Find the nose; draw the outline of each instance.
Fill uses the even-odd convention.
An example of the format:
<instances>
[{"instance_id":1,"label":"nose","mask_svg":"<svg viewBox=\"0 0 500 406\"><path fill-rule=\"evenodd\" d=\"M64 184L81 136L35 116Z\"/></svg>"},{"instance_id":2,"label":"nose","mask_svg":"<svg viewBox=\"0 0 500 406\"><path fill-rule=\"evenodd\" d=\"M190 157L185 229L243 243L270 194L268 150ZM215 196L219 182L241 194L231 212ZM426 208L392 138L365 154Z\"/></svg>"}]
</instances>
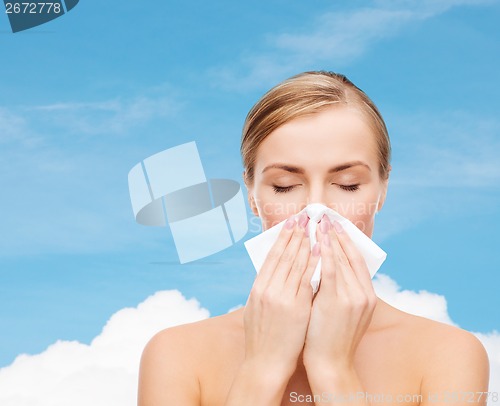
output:
<instances>
[{"instance_id":1,"label":"nose","mask_svg":"<svg viewBox=\"0 0 500 406\"><path fill-rule=\"evenodd\" d=\"M325 186L322 184L311 184L309 190L307 198L306 205L317 203L327 206L328 206L327 192Z\"/></svg>"}]
</instances>

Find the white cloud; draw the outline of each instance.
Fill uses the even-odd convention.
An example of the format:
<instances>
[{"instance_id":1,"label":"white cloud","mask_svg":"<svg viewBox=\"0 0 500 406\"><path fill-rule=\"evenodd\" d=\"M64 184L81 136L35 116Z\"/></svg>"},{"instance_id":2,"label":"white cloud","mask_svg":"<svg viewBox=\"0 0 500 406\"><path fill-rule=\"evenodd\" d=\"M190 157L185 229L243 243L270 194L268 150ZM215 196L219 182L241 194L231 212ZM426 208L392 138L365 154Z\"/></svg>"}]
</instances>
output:
<instances>
[{"instance_id":1,"label":"white cloud","mask_svg":"<svg viewBox=\"0 0 500 406\"><path fill-rule=\"evenodd\" d=\"M0 405L5 406L124 406L136 404L137 377L141 352L147 342L156 332L168 327L200 320L209 317L209 312L194 299L187 300L180 292L174 290L158 292L134 308L126 308L119 311L112 316L100 334L88 345L77 342L58 341L38 355L20 355L10 366L0 369Z\"/></svg>"},{"instance_id":2,"label":"white cloud","mask_svg":"<svg viewBox=\"0 0 500 406\"><path fill-rule=\"evenodd\" d=\"M500 332L495 330L490 333L484 333L474 332L475 336L481 341L485 348L488 354L490 363L490 377L489 392L495 392L500 393ZM493 406L494 402L491 402L489 404Z\"/></svg>"},{"instance_id":3,"label":"white cloud","mask_svg":"<svg viewBox=\"0 0 500 406\"><path fill-rule=\"evenodd\" d=\"M224 88L243 90L256 87L267 87L286 77L303 70L315 63L326 61L334 61L337 65L347 63L362 54L372 42L387 36L396 31L400 24L412 18L412 12L378 9L363 9L344 13L326 13L319 17L311 25L315 28L305 33L283 33L268 37L269 51L258 55L247 55L241 61L242 69L247 72L245 76L241 77L231 68L214 69L211 73L218 85Z\"/></svg>"},{"instance_id":4,"label":"white cloud","mask_svg":"<svg viewBox=\"0 0 500 406\"><path fill-rule=\"evenodd\" d=\"M137 380L140 355L147 341L157 332L164 328L208 318L210 313L194 299L186 300L178 290L157 292L135 308L126 308L119 311L112 316L100 334L88 345L77 342L58 341L38 355L20 355L10 366L0 369L0 405L5 406L131 406L136 404ZM447 313L446 299L439 295L424 291L416 292L401 289L396 282L386 275L378 274L373 283L378 295L390 304L405 311L449 324L454 324ZM490 333L474 333L483 343L489 354L491 370L490 391L500 390L500 332L494 331Z\"/></svg>"},{"instance_id":5,"label":"white cloud","mask_svg":"<svg viewBox=\"0 0 500 406\"><path fill-rule=\"evenodd\" d=\"M409 290L402 290L395 280L386 275L381 273L377 273L373 280L374 289L380 298L389 304L405 312L417 315L451 325L456 325L449 316L447 310L447 303L444 296L423 290L417 292Z\"/></svg>"},{"instance_id":6,"label":"white cloud","mask_svg":"<svg viewBox=\"0 0 500 406\"><path fill-rule=\"evenodd\" d=\"M228 313L235 311L244 307L244 305L240 304L238 305L237 305L233 307L228 310Z\"/></svg>"},{"instance_id":7,"label":"white cloud","mask_svg":"<svg viewBox=\"0 0 500 406\"><path fill-rule=\"evenodd\" d=\"M391 133L395 150L396 159L391 177L391 183L397 185L431 187L463 187L467 188L490 187L498 187L500 183L500 162L497 155L500 148L500 140L497 136L500 132L500 121L495 117L491 117L475 115L465 111L442 111L438 114L429 112L406 114L399 113L390 119L393 129Z\"/></svg>"},{"instance_id":8,"label":"white cloud","mask_svg":"<svg viewBox=\"0 0 500 406\"><path fill-rule=\"evenodd\" d=\"M343 12L326 12L303 26L302 32L298 31L268 35L268 50L258 54L246 53L236 66L214 68L209 72L217 85L221 87L240 91L255 88L266 88L293 74L308 69L315 64L329 62L339 66L347 64L364 53L372 44L395 35L406 25L431 18L443 13L456 6L476 6L495 3L491 0L396 0L376 1L374 7L359 8ZM240 76L241 71L247 72Z\"/></svg>"},{"instance_id":9,"label":"white cloud","mask_svg":"<svg viewBox=\"0 0 500 406\"><path fill-rule=\"evenodd\" d=\"M462 6L475 6L493 4L497 3L498 0L376 0L375 4L380 6L391 7L402 7L417 11L426 15L433 15L444 12L453 7Z\"/></svg>"},{"instance_id":10,"label":"white cloud","mask_svg":"<svg viewBox=\"0 0 500 406\"><path fill-rule=\"evenodd\" d=\"M33 147L37 145L39 141L38 137L34 136L25 117L9 109L0 106L0 145L4 148L7 146L14 144L18 144L26 148Z\"/></svg>"},{"instance_id":11,"label":"white cloud","mask_svg":"<svg viewBox=\"0 0 500 406\"><path fill-rule=\"evenodd\" d=\"M56 103L24 108L27 112L37 115L39 120L46 123L52 123L70 133L81 135L107 134L125 134L133 127L158 117L166 117L178 113L181 103L172 97L161 94L148 94L125 99L119 98L101 101L78 103L74 102Z\"/></svg>"},{"instance_id":12,"label":"white cloud","mask_svg":"<svg viewBox=\"0 0 500 406\"><path fill-rule=\"evenodd\" d=\"M364 52L371 42L389 36L397 31L401 25L416 18L417 13L407 10L367 8L349 12L340 12L326 13L319 17L314 25L315 31L304 34L293 34L287 33L278 35L274 40L274 45L279 49L289 52L299 59L305 62L312 61L333 60L346 62L358 56Z\"/></svg>"}]
</instances>

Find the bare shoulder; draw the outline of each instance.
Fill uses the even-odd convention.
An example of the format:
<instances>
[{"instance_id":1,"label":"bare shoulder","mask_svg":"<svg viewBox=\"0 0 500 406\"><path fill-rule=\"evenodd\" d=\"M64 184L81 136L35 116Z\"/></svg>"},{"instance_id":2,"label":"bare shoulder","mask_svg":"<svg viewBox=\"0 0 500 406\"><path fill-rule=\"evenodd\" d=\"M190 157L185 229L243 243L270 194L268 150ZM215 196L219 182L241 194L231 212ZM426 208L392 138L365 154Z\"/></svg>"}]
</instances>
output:
<instances>
[{"instance_id":1,"label":"bare shoulder","mask_svg":"<svg viewBox=\"0 0 500 406\"><path fill-rule=\"evenodd\" d=\"M487 353L482 343L475 335L468 331L458 327L419 317L419 324L421 332L419 335L425 343L427 350L430 355L423 382L426 383L426 376L435 380L438 376L444 377L447 373L449 377L455 375L454 380L460 380L458 368L464 368L467 375L474 374L477 379L469 380L471 385L479 384L479 381L487 380L489 373L489 362ZM464 375L461 377L464 384L467 377ZM462 390L469 390L463 386Z\"/></svg>"},{"instance_id":2,"label":"bare shoulder","mask_svg":"<svg viewBox=\"0 0 500 406\"><path fill-rule=\"evenodd\" d=\"M148 343L144 351L146 353L151 352L157 355L165 354L175 348L175 353L183 357L193 358L198 356L208 348L212 349L226 341L232 341L232 335L240 333L243 325L242 323L241 310L210 318L165 329L154 335Z\"/></svg>"},{"instance_id":3,"label":"bare shoulder","mask_svg":"<svg viewBox=\"0 0 500 406\"><path fill-rule=\"evenodd\" d=\"M469 357L481 359L484 361L488 360L485 348L479 339L472 333L459 327L418 316L404 313L404 325L408 331L414 336L414 340L420 342L423 349L432 357L429 361L435 360L440 362L450 357L457 358L464 358L464 352L467 352ZM432 365L433 369L438 365Z\"/></svg>"},{"instance_id":4,"label":"bare shoulder","mask_svg":"<svg viewBox=\"0 0 500 406\"><path fill-rule=\"evenodd\" d=\"M200 401L200 375L204 374L203 367L212 353L225 344L221 341L229 340L237 319L234 315L229 314L165 329L154 335L145 346L141 359L139 379L139 405L162 404L171 404L198 405ZM222 330L229 334L221 334Z\"/></svg>"},{"instance_id":5,"label":"bare shoulder","mask_svg":"<svg viewBox=\"0 0 500 406\"><path fill-rule=\"evenodd\" d=\"M421 393L425 396L430 393L438 394L438 399L432 399L433 406L437 406L436 403L449 403L452 399L446 399L445 394L454 394L458 396L467 392L472 393L488 392L489 362L487 353L482 343L474 334L461 328L397 310L395 316L402 334L408 337L408 342L414 352L414 357L418 358L421 374ZM467 403L467 399L453 399L459 403ZM475 399L477 403L481 404L481 400Z\"/></svg>"}]
</instances>

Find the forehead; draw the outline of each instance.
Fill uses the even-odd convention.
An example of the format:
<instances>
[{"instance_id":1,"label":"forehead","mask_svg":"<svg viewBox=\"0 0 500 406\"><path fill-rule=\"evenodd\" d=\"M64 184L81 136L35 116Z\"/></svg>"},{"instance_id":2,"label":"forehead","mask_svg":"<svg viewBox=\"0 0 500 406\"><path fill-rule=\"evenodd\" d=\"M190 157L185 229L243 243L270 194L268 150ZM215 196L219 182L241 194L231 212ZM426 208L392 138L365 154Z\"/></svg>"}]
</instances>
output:
<instances>
[{"instance_id":1,"label":"forehead","mask_svg":"<svg viewBox=\"0 0 500 406\"><path fill-rule=\"evenodd\" d=\"M256 171L271 163L287 163L313 169L318 169L347 161L362 160L375 170L377 163L376 136L360 112L353 108L335 106L321 111L317 113L297 118L281 126L274 131L262 142L257 151L256 162Z\"/></svg>"}]
</instances>

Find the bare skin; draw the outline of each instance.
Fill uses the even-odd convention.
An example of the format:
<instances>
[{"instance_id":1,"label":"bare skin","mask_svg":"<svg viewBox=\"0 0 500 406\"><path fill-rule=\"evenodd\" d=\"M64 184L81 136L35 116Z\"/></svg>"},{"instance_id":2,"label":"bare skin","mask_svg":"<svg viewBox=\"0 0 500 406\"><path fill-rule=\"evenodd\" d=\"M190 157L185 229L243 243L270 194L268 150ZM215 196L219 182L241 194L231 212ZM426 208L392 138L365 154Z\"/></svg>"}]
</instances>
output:
<instances>
[{"instance_id":1,"label":"bare skin","mask_svg":"<svg viewBox=\"0 0 500 406\"><path fill-rule=\"evenodd\" d=\"M429 403L428 394L439 393L442 401L445 392L487 391L487 369L484 364L486 355L481 343L471 334L461 329L402 312L379 299L371 325L358 347L355 364L363 382L366 393L392 395L395 400L397 395L418 395L412 400L399 403L416 405ZM245 359L244 342L243 308L234 312L202 321L165 330L157 334L147 346L143 356L139 400L139 406L166 405L190 405L215 406L224 405L235 376ZM284 392L281 405L303 404L312 406L314 402L292 403L291 393L295 392L299 395L313 395L303 366L300 361ZM445 376L453 372L464 373L465 377ZM273 377L262 377L265 386L267 380ZM447 402L434 402L431 404L444 404ZM391 403L379 401L375 404Z\"/></svg>"},{"instance_id":2,"label":"bare skin","mask_svg":"<svg viewBox=\"0 0 500 406\"><path fill-rule=\"evenodd\" d=\"M460 329L401 312L375 296L367 268L356 248L339 225L324 218L318 228L318 243L311 252L306 231L307 216L293 217L309 203L322 203L338 211L371 238L375 215L383 206L387 190L387 179L380 178L375 138L362 116L354 108L336 107L294 120L278 128L265 139L258 149L253 182L247 182L250 205L255 215L261 218L264 230L288 218L276 243L256 278L245 307L229 314L200 322L168 329L156 335L145 348L141 364L139 388L139 406L182 405L270 405L347 403L351 405L393 403L436 405L470 403L470 391L475 393L474 403L485 405L486 396L479 397L478 392L486 392L488 384L488 358L482 345L472 334ZM322 261L322 281L318 292L314 297L309 282L319 257Z\"/></svg>"}]
</instances>

